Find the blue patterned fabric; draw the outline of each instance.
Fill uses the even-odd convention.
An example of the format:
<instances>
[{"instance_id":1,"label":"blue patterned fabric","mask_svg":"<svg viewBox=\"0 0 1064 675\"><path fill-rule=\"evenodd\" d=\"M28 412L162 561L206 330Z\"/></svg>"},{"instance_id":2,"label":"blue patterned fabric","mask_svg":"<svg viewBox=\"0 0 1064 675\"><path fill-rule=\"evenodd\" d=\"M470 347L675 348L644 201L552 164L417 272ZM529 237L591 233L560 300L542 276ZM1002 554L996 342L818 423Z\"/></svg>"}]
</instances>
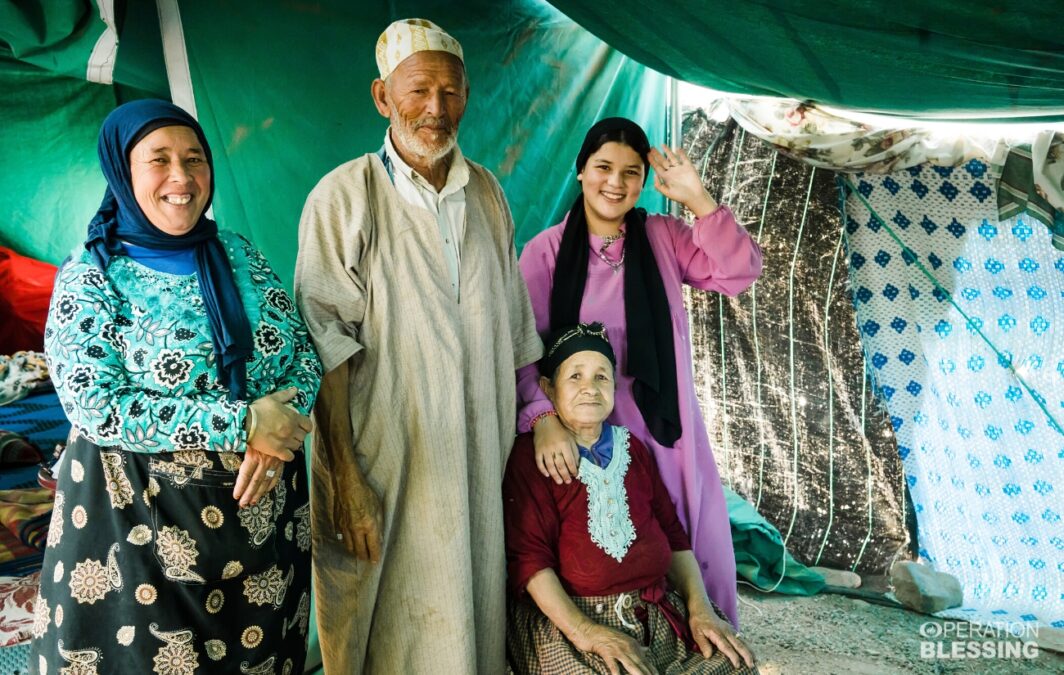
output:
<instances>
[{"instance_id":1,"label":"blue patterned fabric","mask_svg":"<svg viewBox=\"0 0 1064 675\"><path fill-rule=\"evenodd\" d=\"M57 444L65 444L71 427L54 389L49 387L34 392L22 399L0 406L0 429L14 432L24 436L42 451L45 463L49 465L53 464L53 452ZM6 468L0 471L0 489L14 489L38 486L38 478L39 464L30 466Z\"/></svg>"},{"instance_id":2,"label":"blue patterned fabric","mask_svg":"<svg viewBox=\"0 0 1064 675\"><path fill-rule=\"evenodd\" d=\"M1064 328L1064 254L1052 247L1049 230L1025 216L996 222L992 183L985 163L972 161L954 168L923 166L884 176L856 175L852 184L887 224L878 223L856 194L849 194L846 204L850 273L859 330L873 380L891 415L917 517L920 554L935 568L959 578L964 590L964 606L941 614L978 621L1022 621L1064 627L1064 529L1062 525L1064 472ZM940 289L920 270L921 266L937 280Z\"/></svg>"},{"instance_id":3,"label":"blue patterned fabric","mask_svg":"<svg viewBox=\"0 0 1064 675\"><path fill-rule=\"evenodd\" d=\"M24 398L0 407L0 428L23 435L40 449L49 459L57 444L65 444L71 426L54 389L49 388L33 392Z\"/></svg>"},{"instance_id":4,"label":"blue patterned fabric","mask_svg":"<svg viewBox=\"0 0 1064 675\"><path fill-rule=\"evenodd\" d=\"M99 272L84 250L59 271L45 332L45 348L51 375L64 409L81 436L103 446L121 444L125 451L149 453L190 451L243 452L245 445L243 422L248 402L230 400L229 391L214 378L216 360L210 323L195 275L171 275L150 269L121 254L112 259L105 274ZM255 352L245 366L251 399L294 386L299 391L291 403L301 414L308 414L321 377L321 365L293 302L261 253L244 238L223 230L218 237L228 254L251 326Z\"/></svg>"},{"instance_id":5,"label":"blue patterned fabric","mask_svg":"<svg viewBox=\"0 0 1064 675\"><path fill-rule=\"evenodd\" d=\"M28 641L7 647L0 648L0 675L21 675L29 672L29 658L30 644Z\"/></svg>"}]
</instances>

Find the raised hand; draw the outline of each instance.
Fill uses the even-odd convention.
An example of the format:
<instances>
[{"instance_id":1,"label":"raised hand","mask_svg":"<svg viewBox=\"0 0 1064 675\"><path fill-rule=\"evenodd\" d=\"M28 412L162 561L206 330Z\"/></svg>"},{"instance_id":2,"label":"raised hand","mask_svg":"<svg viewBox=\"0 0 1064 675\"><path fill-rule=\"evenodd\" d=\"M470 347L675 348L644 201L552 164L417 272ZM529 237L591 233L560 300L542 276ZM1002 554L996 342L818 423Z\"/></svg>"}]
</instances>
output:
<instances>
[{"instance_id":1,"label":"raised hand","mask_svg":"<svg viewBox=\"0 0 1064 675\"><path fill-rule=\"evenodd\" d=\"M717 204L704 188L698 172L682 148L672 149L663 144L660 151L653 147L648 154L648 160L655 172L654 185L659 192L669 199L682 204L698 218L717 210Z\"/></svg>"}]
</instances>

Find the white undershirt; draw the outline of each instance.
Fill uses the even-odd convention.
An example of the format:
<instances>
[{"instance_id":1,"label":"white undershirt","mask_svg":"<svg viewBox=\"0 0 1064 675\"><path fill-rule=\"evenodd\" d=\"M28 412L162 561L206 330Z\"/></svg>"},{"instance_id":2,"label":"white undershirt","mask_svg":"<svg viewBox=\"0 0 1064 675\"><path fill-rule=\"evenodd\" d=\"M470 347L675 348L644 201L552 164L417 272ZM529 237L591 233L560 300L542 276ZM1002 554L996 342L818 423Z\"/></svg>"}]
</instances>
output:
<instances>
[{"instance_id":1,"label":"white undershirt","mask_svg":"<svg viewBox=\"0 0 1064 675\"><path fill-rule=\"evenodd\" d=\"M457 144L452 152L446 184L439 192L424 178L402 160L391 142L390 132L386 132L384 144L385 150L393 169L394 186L401 197L408 203L428 210L436 217L451 287L456 301L460 299L461 243L464 237L466 204L465 187L470 179L468 165Z\"/></svg>"}]
</instances>

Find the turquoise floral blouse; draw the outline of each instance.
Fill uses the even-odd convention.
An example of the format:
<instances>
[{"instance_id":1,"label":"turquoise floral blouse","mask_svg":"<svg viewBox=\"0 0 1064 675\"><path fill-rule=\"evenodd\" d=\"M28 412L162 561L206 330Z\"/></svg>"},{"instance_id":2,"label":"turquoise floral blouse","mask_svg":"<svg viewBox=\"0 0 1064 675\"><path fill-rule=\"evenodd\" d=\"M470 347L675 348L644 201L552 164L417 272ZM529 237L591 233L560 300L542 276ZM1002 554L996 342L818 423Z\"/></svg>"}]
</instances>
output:
<instances>
[{"instance_id":1,"label":"turquoise floral blouse","mask_svg":"<svg viewBox=\"0 0 1064 675\"><path fill-rule=\"evenodd\" d=\"M322 378L322 366L294 303L262 254L240 235L222 231L218 235L227 251L253 334L254 353L247 365L248 401L228 401L228 390L218 382L210 329L196 274L176 275L155 271L125 256L115 256L103 274L84 250L77 251L57 275L45 335L45 347L52 378L65 411L77 431L95 444L146 453L192 451L241 452L247 448L243 425L247 404L264 395L290 387L300 390L292 405L308 415Z\"/></svg>"}]
</instances>

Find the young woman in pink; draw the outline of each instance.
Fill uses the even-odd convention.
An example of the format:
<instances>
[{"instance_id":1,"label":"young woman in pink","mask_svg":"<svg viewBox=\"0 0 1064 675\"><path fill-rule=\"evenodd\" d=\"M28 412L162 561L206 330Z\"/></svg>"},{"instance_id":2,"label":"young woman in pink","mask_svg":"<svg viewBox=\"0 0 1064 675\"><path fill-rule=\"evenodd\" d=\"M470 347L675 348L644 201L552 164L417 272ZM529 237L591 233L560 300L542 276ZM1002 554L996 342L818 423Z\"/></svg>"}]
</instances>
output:
<instances>
[{"instance_id":1,"label":"young woman in pink","mask_svg":"<svg viewBox=\"0 0 1064 675\"><path fill-rule=\"evenodd\" d=\"M644 440L654 455L664 483L689 536L708 594L738 627L735 566L728 516L720 479L694 388L688 321L682 294L682 284L735 296L750 286L762 272L761 250L725 205L718 205L706 191L697 172L682 150L653 149L640 126L624 118L607 118L595 124L588 133L575 163L582 189L565 220L537 235L524 248L520 261L541 335L561 326L594 322L604 323L618 356L616 403L609 422L629 427L633 435ZM553 407L538 386L539 372L533 364L518 372L519 432L534 431L537 469L561 484L576 478L579 457L575 441L555 417ZM651 167L655 170L655 187L666 197L687 207L696 217L692 224L668 215L649 215L635 207Z\"/></svg>"}]
</instances>

